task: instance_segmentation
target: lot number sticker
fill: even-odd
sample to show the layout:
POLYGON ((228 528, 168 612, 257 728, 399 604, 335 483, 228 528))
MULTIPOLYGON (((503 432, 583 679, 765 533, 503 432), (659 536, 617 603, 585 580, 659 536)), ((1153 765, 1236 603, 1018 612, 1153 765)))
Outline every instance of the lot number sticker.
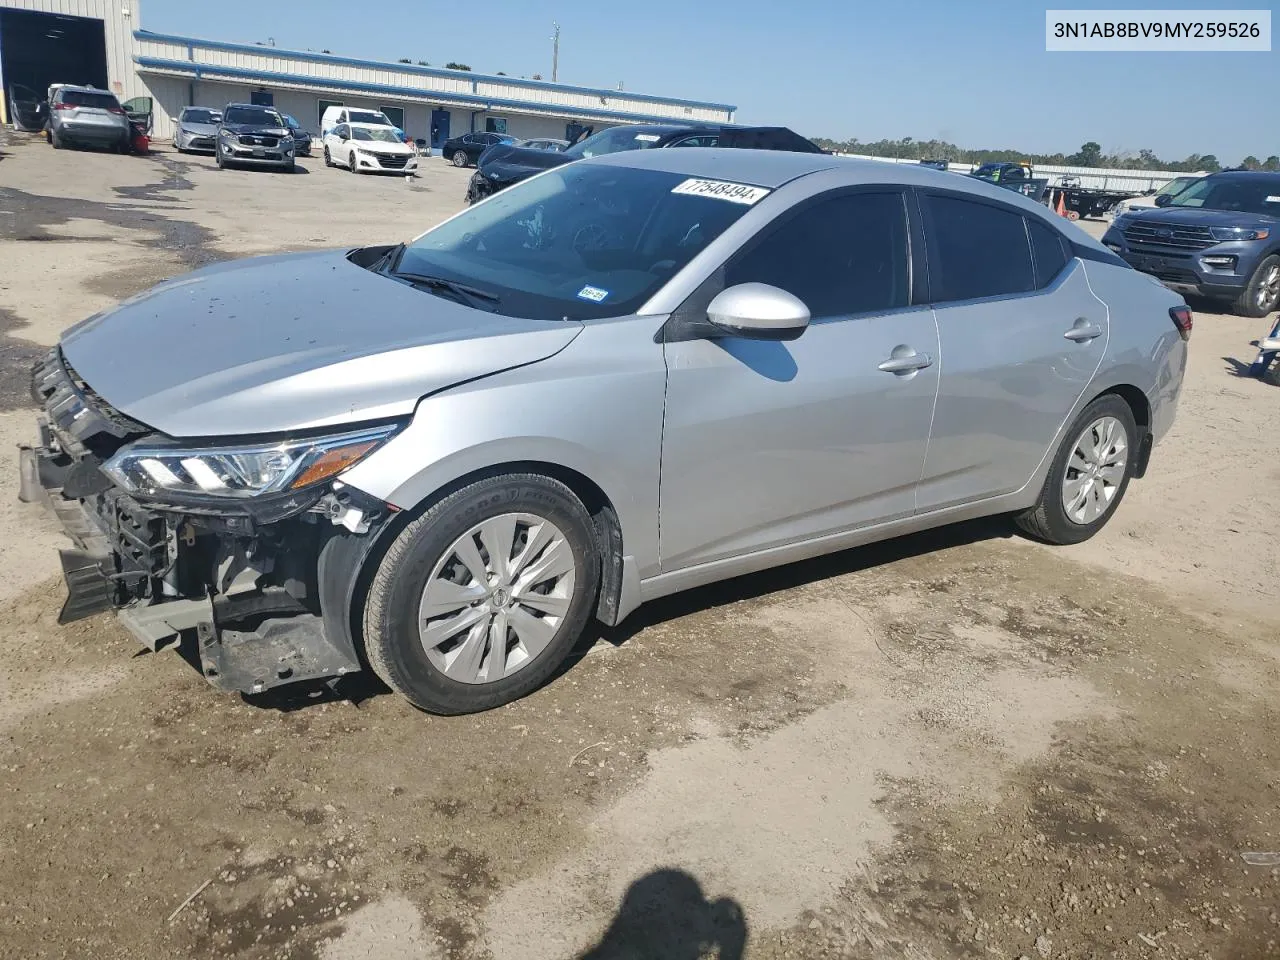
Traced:
POLYGON ((710 197, 745 205, 753 205, 771 192, 768 188, 764 188, 729 182, 700 179, 687 179, 674 188, 671 193, 710 197))

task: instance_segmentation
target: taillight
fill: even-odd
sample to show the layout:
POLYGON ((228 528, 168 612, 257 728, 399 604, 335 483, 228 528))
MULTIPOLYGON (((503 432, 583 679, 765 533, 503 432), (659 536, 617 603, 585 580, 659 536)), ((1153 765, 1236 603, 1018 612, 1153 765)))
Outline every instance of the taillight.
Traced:
POLYGON ((1184 341, 1189 340, 1193 325, 1193 314, 1190 308, 1184 305, 1182 306, 1174 307, 1169 310, 1170 316, 1178 330, 1181 337, 1184 341))
POLYGON ((67 103, 63 102, 59 102, 54 104, 54 110, 64 110, 73 109, 74 105, 67 103))
POLYGON ((116 115, 124 115, 125 111, 119 107, 111 107, 107 108, 109 113, 116 115))

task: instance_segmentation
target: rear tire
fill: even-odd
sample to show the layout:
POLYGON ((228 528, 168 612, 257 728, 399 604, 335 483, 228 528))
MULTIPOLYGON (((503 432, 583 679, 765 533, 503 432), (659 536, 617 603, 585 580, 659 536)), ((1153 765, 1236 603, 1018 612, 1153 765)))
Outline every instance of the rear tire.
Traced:
POLYGON ((1233 304, 1233 311, 1240 316, 1255 318, 1265 317, 1280 305, 1280 255, 1273 254, 1263 259, 1254 272, 1244 290, 1233 304))
POLYGON ((64 149, 65 143, 59 134, 55 131, 51 131, 50 134, 49 141, 53 149, 57 150, 64 149))
POLYGON ((469 159, 465 151, 461 150, 457 150, 453 155, 451 159, 453 166, 460 168, 466 168, 469 164, 469 159))
POLYGON ((514 701, 542 685, 561 665, 589 621, 599 593, 600 559, 592 520, 580 500, 562 483, 534 474, 514 474, 480 480, 442 499, 400 532, 381 561, 371 583, 364 611, 364 637, 367 660, 378 677, 416 706, 432 713, 452 715, 483 711, 514 701), (495 662, 495 643, 503 644, 495 662))
POLYGON ((1067 430, 1053 460, 1036 504, 1016 517, 1016 524, 1033 538, 1055 545, 1075 544, 1089 539, 1105 526, 1123 498, 1135 468, 1141 440, 1133 413, 1127 402, 1116 394, 1105 394, 1087 405, 1067 430))

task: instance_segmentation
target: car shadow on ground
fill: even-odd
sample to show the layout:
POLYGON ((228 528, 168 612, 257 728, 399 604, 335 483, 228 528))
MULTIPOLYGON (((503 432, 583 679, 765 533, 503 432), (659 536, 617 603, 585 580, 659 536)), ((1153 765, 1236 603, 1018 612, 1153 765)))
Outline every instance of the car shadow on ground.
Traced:
POLYGON ((697 880, 683 870, 668 868, 653 871, 632 883, 623 898, 617 913, 599 942, 580 956, 577 960, 694 960, 713 955, 722 960, 742 960, 748 936, 748 926, 741 906, 730 897, 707 900, 697 880))
MULTIPOLYGON (((580 663, 597 643, 604 642, 618 648, 646 628, 702 611, 760 597, 933 552, 987 540, 1013 537, 1014 531, 1007 516, 997 516, 959 523, 778 567, 673 595, 644 605, 621 624, 612 628, 593 620, 563 664, 547 682, 554 683, 580 663)), ((360 673, 329 682, 320 681, 295 683, 255 695, 241 694, 244 703, 261 709, 290 712, 341 700, 358 707, 370 699, 391 692, 369 668, 360 673)), ((199 672, 199 656, 193 640, 184 640, 179 653, 199 672)))

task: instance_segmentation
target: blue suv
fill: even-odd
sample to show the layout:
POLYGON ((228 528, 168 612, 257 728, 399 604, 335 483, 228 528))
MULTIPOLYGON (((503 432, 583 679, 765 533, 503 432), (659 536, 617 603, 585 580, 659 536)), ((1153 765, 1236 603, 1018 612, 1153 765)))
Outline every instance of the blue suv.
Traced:
POLYGON ((1158 198, 1155 210, 1128 213, 1115 219, 1102 241, 1139 271, 1155 276, 1176 291, 1230 303, 1237 314, 1260 318, 1280 306, 1280 173, 1231 171, 1206 176, 1174 196, 1158 198))

